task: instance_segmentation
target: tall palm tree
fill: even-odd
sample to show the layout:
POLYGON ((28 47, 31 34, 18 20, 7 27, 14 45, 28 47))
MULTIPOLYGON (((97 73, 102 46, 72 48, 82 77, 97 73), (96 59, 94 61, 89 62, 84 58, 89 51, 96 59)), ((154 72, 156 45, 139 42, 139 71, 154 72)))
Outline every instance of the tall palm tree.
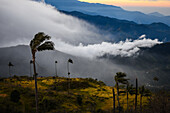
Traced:
POLYGON ((59 62, 55 61, 55 70, 56 78, 58 76, 57 71, 57 63, 59 62))
POLYGON ((129 101, 129 95, 128 94, 132 95, 135 94, 135 87, 134 89, 133 84, 130 85, 128 81, 127 83, 127 89, 126 87, 127 93, 127 111, 129 111, 129 104, 128 99, 129 101))
POLYGON ((73 64, 73 60, 72 59, 68 59, 67 64, 68 76, 68 93, 69 95, 70 83, 70 76, 69 67, 69 63, 73 64))
POLYGON ((126 92, 127 94, 127 113, 129 110, 129 106, 128 102, 129 98, 128 94, 129 92, 129 82, 127 82, 126 92))
POLYGON ((10 66, 11 67, 15 66, 10 62, 8 63, 9 69, 9 74, 11 78, 10 66))
POLYGON ((30 59, 30 78, 32 75, 32 66, 31 66, 33 63, 32 59, 31 61, 30 59))
POLYGON ((145 91, 145 87, 144 86, 140 86, 142 87, 139 87, 140 99, 140 112, 142 113, 142 98, 144 95, 145 91))
POLYGON ((57 63, 59 62, 55 61, 55 75, 54 80, 55 78, 55 83, 58 83, 56 81, 58 80, 56 80, 58 76, 57 71, 57 63))
POLYGON ((135 113, 137 113, 137 101, 138 89, 138 79, 136 77, 136 87, 135 100, 135 113))
POLYGON ((145 88, 145 86, 141 86, 140 88, 139 86, 140 99, 140 112, 142 113, 143 112, 142 109, 142 103, 143 99, 142 101, 144 95, 145 96, 151 96, 151 94, 150 90, 145 88))
POLYGON ((52 38, 51 37, 47 35, 46 36, 43 32, 39 32, 39 34, 38 32, 30 42, 30 46, 32 54, 33 67, 34 71, 35 88, 35 92, 36 108, 36 113, 38 113, 38 97, 37 82, 37 75, 38 75, 36 71, 35 58, 36 58, 35 55, 37 51, 52 50, 54 50, 54 43, 51 41, 46 41, 52 38))
POLYGON ((113 113, 115 113, 115 95, 114 86, 112 90, 113 94, 113 113))
POLYGON ((126 74, 121 72, 117 72, 114 79, 115 79, 117 91, 117 95, 118 105, 119 113, 120 113, 120 108, 119 95, 119 83, 123 84, 127 84, 127 80, 129 80, 125 78, 126 76, 126 74))

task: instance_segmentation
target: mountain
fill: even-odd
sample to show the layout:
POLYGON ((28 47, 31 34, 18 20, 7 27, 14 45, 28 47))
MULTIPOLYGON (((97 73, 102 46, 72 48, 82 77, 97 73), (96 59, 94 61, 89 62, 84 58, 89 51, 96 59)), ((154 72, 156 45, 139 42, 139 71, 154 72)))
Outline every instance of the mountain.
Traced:
POLYGON ((160 13, 156 12, 152 12, 154 13, 149 13, 148 15, 160 17, 163 17, 164 15, 160 13))
POLYGON ((108 5, 96 3, 92 3, 82 2, 75 0, 45 0, 46 3, 56 7, 57 9, 67 11, 78 11, 86 14, 95 15, 107 16, 108 17, 115 18, 123 20, 126 20, 133 21, 139 24, 150 24, 154 22, 160 22, 164 23, 168 25, 170 25, 170 16, 166 16, 160 17, 153 15, 149 15, 136 11, 127 11, 123 9, 120 7, 115 6, 111 5, 108 5))
MULTIPOLYGON (((169 76, 170 72, 170 52, 169 54, 170 47, 170 43, 162 43, 164 44, 157 45, 151 48, 142 48, 137 54, 132 57, 110 56, 112 55, 107 54, 103 56, 96 59, 90 59, 82 57, 78 57, 67 54, 56 50, 54 51, 50 51, 38 52, 36 55, 36 61, 38 76, 45 76, 49 75, 54 76, 55 74, 55 61, 58 61, 57 65, 58 75, 61 76, 67 77, 67 61, 70 57, 73 61, 73 64, 70 64, 71 77, 89 77, 96 78, 103 81, 108 85, 113 85, 113 77, 116 72, 123 72, 127 73, 128 78, 130 78, 130 82, 134 84, 136 77, 140 80, 140 85, 153 85, 154 81, 153 82, 153 77, 158 77, 160 82, 157 82, 157 85, 162 86, 170 86, 169 82, 170 78, 169 76)), ((8 77, 8 62, 12 62, 14 65, 14 67, 11 67, 11 71, 12 75, 26 75, 30 76, 30 65, 29 63, 31 59, 31 54, 29 46, 19 45, 19 46, 0 48, 0 75, 2 77, 8 77)))
MULTIPOLYGON (((131 57, 126 57, 116 56, 116 57, 109 54, 107 54, 100 58, 108 59, 112 62, 123 65, 133 67, 132 73, 135 73, 138 78, 142 77, 146 79, 145 80, 149 82, 148 80, 148 79, 151 80, 150 82, 154 82, 152 81, 155 76, 159 78, 159 82, 157 84, 161 85, 162 84, 163 84, 170 88, 169 79, 170 81, 170 75, 169 77, 170 71, 170 51, 169 53, 170 47, 170 43, 162 43, 164 44, 159 44, 154 46, 151 48, 141 48, 141 50, 135 56, 131 57), (140 75, 142 76, 137 76, 140 75)), ((144 82, 143 80, 142 82, 144 82)))
POLYGON ((168 25, 161 23, 143 24, 138 24, 134 22, 130 21, 122 20, 118 20, 118 19, 101 16, 88 15, 80 12, 74 11, 72 12, 60 11, 68 15, 70 15, 86 21, 93 25, 102 30, 110 33, 114 35, 113 36, 114 41, 117 41, 124 40, 127 38, 133 39, 137 39, 139 37, 144 34, 149 38, 154 39, 156 38, 162 41, 170 41, 170 28, 168 25))
MULTIPOLYGON (((113 83, 113 79, 112 75, 118 71, 122 70, 121 66, 113 68, 114 65, 103 61, 92 59, 91 60, 86 58, 79 57, 73 56, 56 50, 54 51, 49 51, 37 52, 36 55, 36 60, 37 70, 38 76, 54 76, 55 74, 55 63, 56 59, 58 61, 57 65, 58 75, 59 76, 67 77, 67 61, 70 57, 73 61, 73 64, 70 64, 70 67, 71 77, 89 77, 96 78, 100 80, 102 80, 106 83, 112 85, 113 83)), ((15 67, 11 67, 11 71, 12 75, 16 75, 21 76, 26 75, 30 76, 30 66, 31 54, 29 46, 24 45, 20 45, 18 46, 0 48, 0 73, 0 77, 9 77, 8 68, 8 63, 11 62, 14 66, 15 67)))

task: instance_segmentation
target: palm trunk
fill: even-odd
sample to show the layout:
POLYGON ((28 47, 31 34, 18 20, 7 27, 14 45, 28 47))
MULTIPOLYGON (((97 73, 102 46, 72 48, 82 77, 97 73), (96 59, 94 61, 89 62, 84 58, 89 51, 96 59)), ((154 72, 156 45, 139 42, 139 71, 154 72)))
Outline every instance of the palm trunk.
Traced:
POLYGON ((32 77, 32 73, 31 64, 30 62, 30 77, 32 77))
POLYGON ((113 91, 113 113, 115 113, 115 96, 114 87, 112 91, 113 91))
POLYGON ((9 65, 9 67, 9 74, 11 78, 10 67, 9 65))
POLYGON ((136 77, 136 88, 135 101, 135 112, 137 113, 137 99, 138 87, 138 79, 136 77))
POLYGON ((38 113, 38 95, 37 82, 37 75, 36 71, 35 58, 35 53, 33 53, 33 65, 34 73, 35 87, 35 94, 36 108, 36 113, 38 113))
POLYGON ((67 62, 68 75, 68 95, 70 92, 69 93, 70 88, 70 77, 69 66, 69 62, 67 62))
POLYGON ((55 84, 57 80, 56 81, 57 77, 57 66, 55 62, 55 73, 56 75, 55 80, 55 84))
POLYGON ((128 100, 129 99, 128 94, 128 83, 127 86, 127 90, 126 88, 127 92, 127 113, 129 111, 129 107, 128 100))
POLYGON ((118 82, 116 82, 117 92, 117 97, 118 105, 119 113, 120 113, 120 108, 119 95, 119 89, 118 82))

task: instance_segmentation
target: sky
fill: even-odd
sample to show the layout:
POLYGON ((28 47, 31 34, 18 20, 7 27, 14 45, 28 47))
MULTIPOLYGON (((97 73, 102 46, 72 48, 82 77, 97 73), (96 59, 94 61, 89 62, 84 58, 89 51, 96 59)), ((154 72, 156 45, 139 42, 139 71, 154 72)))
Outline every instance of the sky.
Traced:
POLYGON ((119 6, 127 10, 134 11, 140 11, 144 13, 148 13, 157 12, 161 13, 165 15, 170 15, 170 0, 78 0, 81 1, 93 3, 99 3, 112 5, 119 6))

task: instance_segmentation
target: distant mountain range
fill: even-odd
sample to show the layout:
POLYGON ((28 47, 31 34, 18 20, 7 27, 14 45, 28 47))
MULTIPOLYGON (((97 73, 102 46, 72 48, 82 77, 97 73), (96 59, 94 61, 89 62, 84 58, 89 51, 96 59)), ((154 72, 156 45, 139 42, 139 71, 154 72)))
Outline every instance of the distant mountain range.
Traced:
POLYGON ((127 38, 132 39, 136 39, 142 35, 145 34, 148 38, 153 39, 157 38, 158 39, 161 41, 166 41, 164 42, 170 41, 170 28, 168 25, 161 23, 143 24, 138 24, 134 22, 125 20, 120 20, 113 18, 101 16, 88 15, 80 12, 74 11, 73 12, 61 11, 62 12, 68 15, 71 15, 80 19, 84 20, 102 30, 112 34, 113 36, 113 40, 116 41, 124 40, 127 38))
POLYGON ((159 82, 155 84, 159 84, 159 85, 163 84, 170 88, 170 82, 169 84, 170 76, 170 51, 169 53, 170 47, 170 43, 162 43, 164 44, 159 44, 154 46, 151 48, 141 48, 141 50, 137 54, 132 57, 125 57, 117 56, 113 56, 109 54, 106 54, 102 57, 99 58, 109 59, 112 62, 116 64, 132 67, 133 69, 128 71, 131 71, 131 74, 135 74, 139 79, 146 79, 143 81, 142 82, 150 80, 150 82, 153 82, 153 78, 155 77, 159 78, 159 82))
MULTIPOLYGON (((46 3, 56 7, 57 9, 67 11, 78 11, 86 14, 95 15, 107 16, 108 17, 115 18, 123 20, 126 20, 133 21, 139 24, 150 24, 156 22, 160 22, 164 23, 168 25, 170 25, 170 16, 164 16, 157 13, 147 14, 142 13, 138 11, 127 11, 121 8, 121 7, 110 5, 101 4, 97 3, 92 3, 82 2, 75 0, 45 0, 46 3)), ((39 1, 41 0, 36 0, 39 1)))
MULTIPOLYGON (((134 82, 136 77, 140 80, 140 85, 146 84, 144 85, 149 85, 149 84, 153 85, 154 81, 153 82, 153 77, 158 77, 159 81, 155 84, 160 85, 167 86, 168 88, 169 84, 170 76, 169 78, 170 70, 170 43, 162 43, 164 44, 157 45, 151 48, 142 48, 137 54, 132 57, 110 56, 112 55, 106 54, 103 56, 97 58, 97 60, 93 59, 91 60, 86 58, 78 57, 73 56, 68 54, 57 51, 52 51, 38 52, 36 55, 36 61, 38 76, 50 76, 48 75, 55 76, 55 61, 58 61, 57 65, 58 69, 58 75, 67 77, 67 61, 70 57, 73 61, 73 64, 70 64, 71 77, 89 77, 96 78, 103 81, 109 85, 113 85, 113 77, 116 72, 126 72, 132 83, 134 82)), ((12 75, 26 75, 30 76, 30 65, 31 55, 30 48, 27 46, 21 45, 19 46, 3 48, 0 48, 0 76, 6 77, 9 76, 8 71, 8 62, 12 62, 14 65, 14 67, 11 67, 11 71, 12 75)))

